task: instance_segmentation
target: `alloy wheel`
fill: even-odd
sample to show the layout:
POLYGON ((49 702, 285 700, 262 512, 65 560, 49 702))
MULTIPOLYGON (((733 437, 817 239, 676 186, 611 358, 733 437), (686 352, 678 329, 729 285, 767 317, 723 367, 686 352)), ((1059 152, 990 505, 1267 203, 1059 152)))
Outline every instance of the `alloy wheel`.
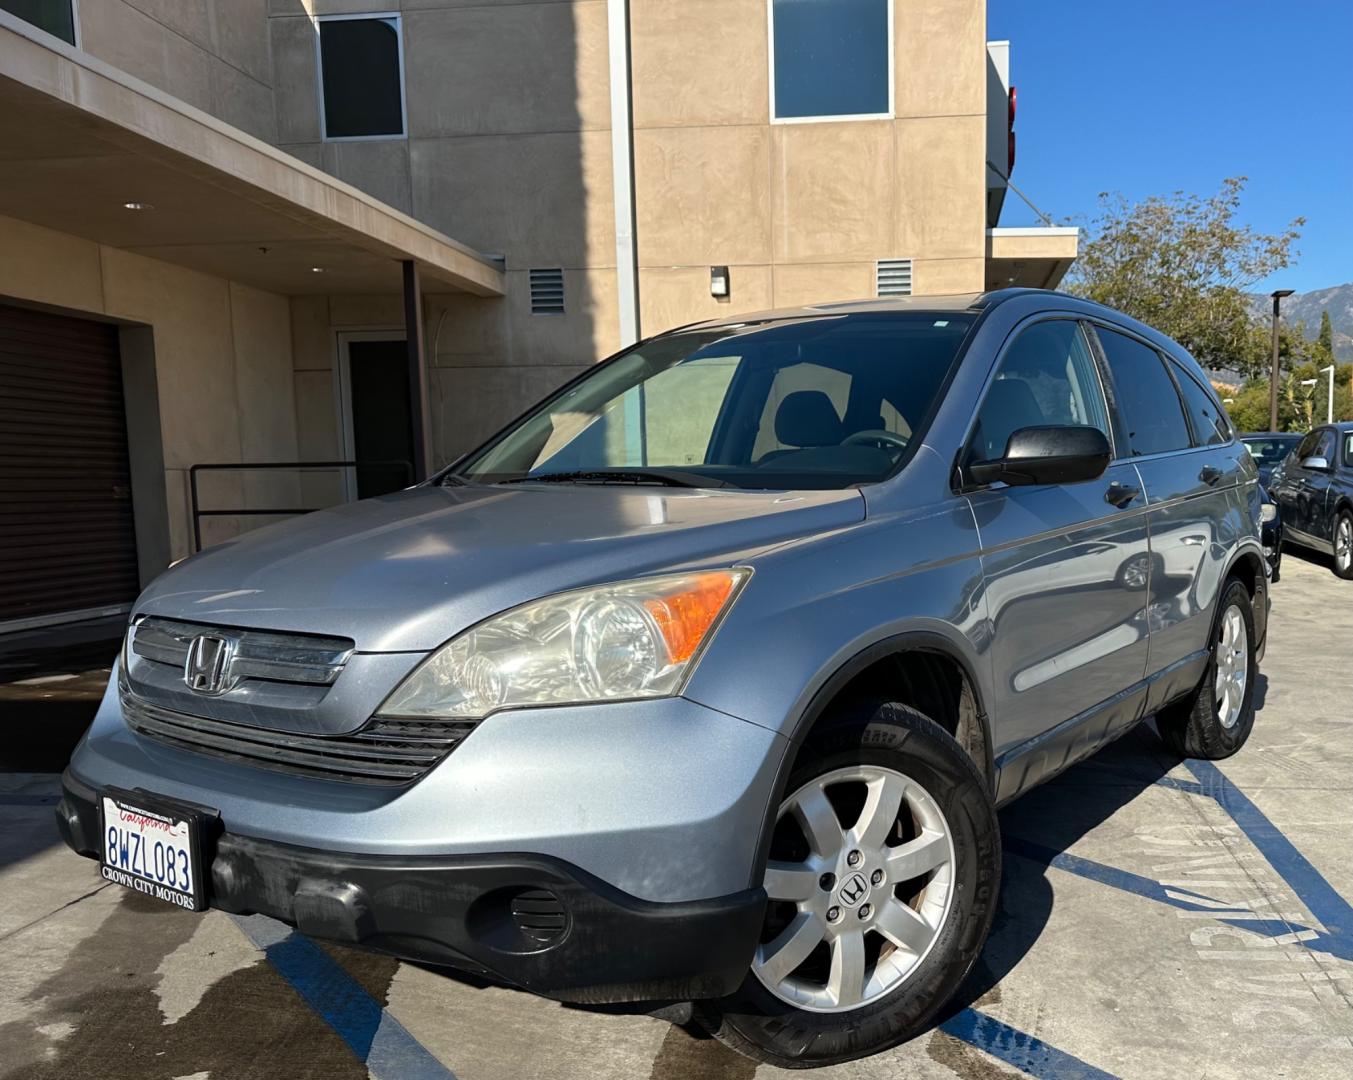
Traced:
POLYGON ((1338 520, 1335 538, 1334 553, 1336 564, 1341 571, 1346 573, 1353 564, 1353 519, 1345 515, 1341 515, 1338 520))
POLYGON ((1214 652, 1216 665, 1214 685, 1218 719, 1224 728, 1231 729, 1237 723, 1242 709, 1248 674, 1248 636, 1242 612, 1233 604, 1227 608, 1222 617, 1214 652))
POLYGON ((769 901, 766 924, 751 967, 761 984, 780 1000, 803 1010, 832 1013, 854 1010, 887 994, 907 979, 928 955, 947 919, 953 900, 954 848, 948 825, 936 801, 918 782, 896 771, 871 764, 836 769, 812 780, 788 796, 781 807, 765 878, 769 901))

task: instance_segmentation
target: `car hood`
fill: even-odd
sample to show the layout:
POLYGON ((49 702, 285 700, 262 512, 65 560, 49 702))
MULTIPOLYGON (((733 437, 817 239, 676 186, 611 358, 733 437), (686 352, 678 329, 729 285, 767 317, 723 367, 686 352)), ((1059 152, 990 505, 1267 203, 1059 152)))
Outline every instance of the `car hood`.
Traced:
POLYGON ((208 549, 160 576, 142 595, 135 612, 228 626, 253 627, 350 637, 363 652, 424 652, 492 614, 554 592, 693 564, 742 559, 769 545, 863 520, 864 500, 858 491, 757 492, 558 484, 510 486, 427 486, 329 509, 256 531, 208 549))

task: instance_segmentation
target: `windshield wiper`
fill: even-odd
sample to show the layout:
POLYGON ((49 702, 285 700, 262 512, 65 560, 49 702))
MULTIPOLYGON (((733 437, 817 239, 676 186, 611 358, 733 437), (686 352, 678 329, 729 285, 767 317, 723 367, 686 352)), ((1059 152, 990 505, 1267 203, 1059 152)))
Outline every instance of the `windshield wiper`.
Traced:
POLYGON ((499 481, 500 484, 534 483, 578 483, 650 485, 690 488, 720 488, 733 486, 723 481, 683 469, 652 469, 579 470, 521 476, 499 481))

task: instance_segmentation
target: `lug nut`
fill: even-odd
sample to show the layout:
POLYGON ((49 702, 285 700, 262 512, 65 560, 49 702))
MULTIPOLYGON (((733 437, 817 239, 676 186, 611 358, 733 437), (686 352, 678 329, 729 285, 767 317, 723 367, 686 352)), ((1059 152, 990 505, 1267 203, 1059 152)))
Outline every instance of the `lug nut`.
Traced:
POLYGON ((857 850, 852 850, 847 857, 847 862, 849 866, 854 867, 859 865, 862 860, 862 854, 857 850))
POLYGON ((825 873, 820 876, 819 882, 820 888, 825 891, 829 891, 834 887, 836 880, 835 875, 831 873, 825 873))
POLYGON ((858 914, 861 919, 868 919, 872 912, 872 908, 870 904, 864 903, 858 910, 858 914))
POLYGON ((833 906, 827 910, 826 917, 829 922, 835 922, 839 920, 841 913, 839 907, 833 906))
POLYGON ((882 883, 884 879, 884 872, 880 869, 876 869, 871 876, 871 884, 876 886, 882 883))

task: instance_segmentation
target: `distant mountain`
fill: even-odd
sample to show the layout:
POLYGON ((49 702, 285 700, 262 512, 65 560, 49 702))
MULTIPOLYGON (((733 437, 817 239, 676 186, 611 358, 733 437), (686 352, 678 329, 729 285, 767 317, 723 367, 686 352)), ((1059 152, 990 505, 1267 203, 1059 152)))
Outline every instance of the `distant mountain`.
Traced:
MULTIPOLYGON (((1312 340, 1318 338, 1322 311, 1329 310, 1333 332, 1335 357, 1340 362, 1353 362, 1353 283, 1341 285, 1293 295, 1282 300, 1281 309, 1284 324, 1291 326, 1304 323, 1305 338, 1312 340)), ((1253 295, 1252 300, 1256 317, 1270 318, 1272 301, 1267 295, 1253 295)))

